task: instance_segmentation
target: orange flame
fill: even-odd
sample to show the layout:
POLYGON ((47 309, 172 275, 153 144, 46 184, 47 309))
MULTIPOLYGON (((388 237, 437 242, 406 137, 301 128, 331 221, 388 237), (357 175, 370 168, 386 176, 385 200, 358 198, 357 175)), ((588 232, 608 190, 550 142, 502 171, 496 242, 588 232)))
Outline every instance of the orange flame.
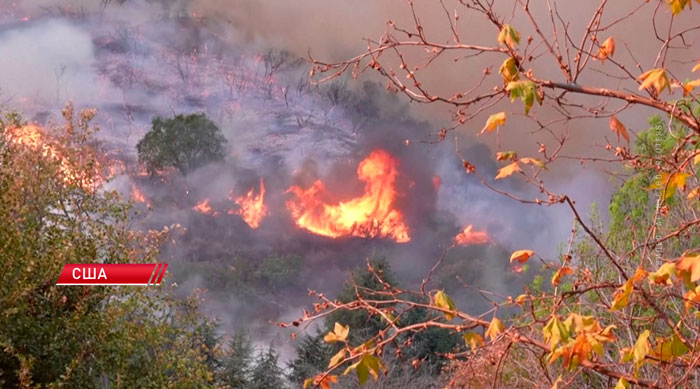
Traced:
POLYGON ((196 211, 203 214, 208 214, 212 213, 212 209, 210 205, 209 204, 209 200, 208 198, 196 204, 193 208, 196 211))
POLYGON ((402 214, 394 205, 398 194, 395 187, 395 182, 398 175, 398 161, 386 151, 381 149, 372 151, 369 156, 359 164, 357 172, 358 178, 365 183, 364 195, 336 203, 326 203, 323 199, 326 189, 325 184, 317 179, 312 186, 305 190, 297 186, 290 187, 288 191, 296 195, 295 199, 288 200, 286 205, 298 226, 319 235, 335 238, 343 236, 374 237, 389 238, 401 243, 410 241, 409 229, 404 223, 402 214))
POLYGON ((252 228, 254 229, 258 228, 263 218, 267 212, 267 208, 264 203, 265 188, 263 179, 261 177, 260 182, 260 192, 256 197, 254 194, 254 188, 251 188, 246 195, 242 195, 235 199, 235 203, 239 205, 240 209, 236 211, 229 210, 228 214, 235 214, 240 215, 245 222, 252 228))
POLYGON ((132 183, 132 198, 135 202, 142 203, 146 204, 150 206, 150 202, 148 200, 145 196, 136 185, 132 183))
POLYGON ((455 237, 455 243, 459 245, 465 246, 475 244, 483 244, 488 242, 489 237, 486 231, 474 231, 472 225, 468 225, 466 228, 455 237))
POLYGON ((59 173, 63 181, 66 185, 75 184, 86 190, 95 190, 99 182, 99 178, 97 175, 93 176, 86 172, 75 171, 74 166, 70 160, 66 158, 57 146, 51 143, 49 139, 45 139, 45 136, 40 128, 34 125, 27 125, 13 128, 9 132, 9 141, 15 144, 28 148, 33 151, 40 152, 42 156, 53 159, 58 162, 58 167, 59 173))

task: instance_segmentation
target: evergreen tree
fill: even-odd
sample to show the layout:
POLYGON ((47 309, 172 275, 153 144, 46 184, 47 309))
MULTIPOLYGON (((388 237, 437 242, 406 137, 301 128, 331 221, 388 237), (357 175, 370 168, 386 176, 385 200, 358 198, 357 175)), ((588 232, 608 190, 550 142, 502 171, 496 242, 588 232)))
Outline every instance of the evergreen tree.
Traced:
POLYGON ((283 377, 283 371, 278 365, 278 355, 272 346, 269 346, 266 351, 261 350, 256 362, 256 365, 252 372, 252 376, 248 388, 255 389, 273 389, 282 388, 284 384, 283 377))
POLYGON ((253 347, 250 338, 245 330, 237 330, 234 334, 229 343, 229 348, 228 353, 223 362, 223 368, 222 379, 224 383, 229 385, 233 388, 246 388, 250 385, 251 367, 253 356, 253 347))
POLYGON ((287 364, 290 370, 288 377, 290 381, 296 384, 302 384, 305 379, 312 377, 327 367, 328 361, 333 354, 333 348, 322 339, 324 335, 320 330, 314 335, 306 335, 301 339, 296 348, 296 355, 295 359, 287 364))

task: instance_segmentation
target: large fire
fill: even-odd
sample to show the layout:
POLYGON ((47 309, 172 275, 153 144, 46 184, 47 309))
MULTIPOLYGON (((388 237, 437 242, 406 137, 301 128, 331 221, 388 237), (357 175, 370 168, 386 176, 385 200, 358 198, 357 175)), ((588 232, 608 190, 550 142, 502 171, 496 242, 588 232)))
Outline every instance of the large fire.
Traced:
POLYGON ((255 229, 259 227, 261 221, 268 211, 264 203, 265 188, 263 179, 261 177, 260 182, 260 192, 256 197, 254 194, 254 188, 251 188, 246 195, 239 196, 235 199, 235 203, 241 208, 237 210, 231 210, 227 213, 240 215, 245 222, 252 228, 255 229))
POLYGON ((468 225, 466 228, 455 237, 455 244, 465 246, 475 244, 483 244, 489 242, 489 237, 486 231, 480 231, 474 230, 472 225, 468 225))
POLYGON ((370 155, 359 164, 357 172, 358 178, 365 182, 364 195, 352 199, 335 203, 329 203, 324 200, 327 191, 324 183, 318 179, 307 190, 293 185, 288 191, 297 197, 287 201, 286 205, 298 226, 318 235, 336 238, 343 236, 374 237, 389 238, 401 243, 410 241, 409 229, 404 222, 402 213, 397 209, 395 203, 398 196, 395 184, 398 174, 398 161, 386 151, 381 149, 372 151, 370 155))
POLYGON ((210 214, 212 213, 212 209, 209 203, 210 200, 207 198, 197 203, 193 208, 193 210, 203 214, 210 214))
POLYGON ((19 127, 15 127, 9 130, 9 141, 15 144, 22 146, 39 153, 43 156, 58 162, 58 168, 61 178, 66 185, 77 185, 86 190, 93 190, 99 185, 100 177, 96 174, 93 175, 86 171, 76 170, 72 163, 59 148, 46 137, 41 129, 34 125, 27 125, 19 127))

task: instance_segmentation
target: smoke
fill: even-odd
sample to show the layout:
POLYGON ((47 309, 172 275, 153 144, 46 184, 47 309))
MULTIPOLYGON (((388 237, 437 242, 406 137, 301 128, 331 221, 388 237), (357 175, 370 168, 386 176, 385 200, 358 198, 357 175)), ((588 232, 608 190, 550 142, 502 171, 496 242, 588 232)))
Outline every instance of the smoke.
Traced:
MULTIPOLYGON (((556 245, 569 234, 571 217, 562 206, 548 213, 492 193, 465 172, 450 140, 436 145, 426 142, 441 124, 434 112, 415 109, 374 82, 350 82, 311 87, 305 78, 309 70, 296 59, 310 48, 319 56, 338 59, 363 50, 362 36, 376 37, 384 30, 383 19, 411 20, 406 8, 393 2, 333 3, 308 0, 288 3, 239 1, 233 4, 209 1, 154 2, 138 1, 103 6, 91 1, 34 1, 3 4, 0 20, 0 85, 7 107, 20 109, 42 124, 54 120, 61 104, 70 99, 79 107, 97 107, 102 140, 109 153, 123 161, 126 170, 107 185, 128 197, 136 186, 152 206, 136 204, 143 229, 179 224, 185 229, 162 255, 171 262, 169 282, 176 282, 182 294, 197 288, 208 289, 204 309, 220 320, 225 330, 248 325, 262 340, 276 333, 270 322, 297 315, 309 302, 306 288, 337 294, 351 269, 363 266, 367 257, 387 257, 402 285, 418 282, 466 224, 488 231, 492 244, 458 249, 450 258, 455 274, 445 273, 440 280, 454 284, 451 290, 461 290, 454 275, 499 292, 515 291, 528 277, 509 271, 506 254, 512 249, 531 248, 544 256, 556 253, 556 245), (378 239, 318 237, 296 227, 285 206, 291 184, 306 186, 321 178, 333 192, 350 197, 363 189, 356 177, 357 164, 376 148, 386 149, 400 161, 400 207, 405 213, 412 240, 404 244, 378 239), (152 117, 204 111, 223 131, 229 142, 229 154, 224 162, 203 167, 184 177, 175 173, 156 179, 140 175, 134 145, 148 131, 152 117), (268 214, 258 229, 251 229, 238 215, 226 213, 234 206, 229 198, 258 187, 260 178, 265 181, 268 214), (217 216, 199 214, 191 208, 206 198, 217 216), (295 53, 289 56, 275 47, 295 53)), ((498 170, 488 145, 474 141, 472 124, 457 134, 460 150, 487 178, 498 170)), ((591 189, 605 186, 597 174, 571 177, 561 173, 557 185, 580 188, 582 203, 605 200, 608 192, 593 193, 591 189)), ((457 80, 468 85, 482 70, 461 69, 429 79, 442 89, 457 80)), ((462 291, 459 307, 476 310, 482 306, 472 291, 462 291)), ((442 17, 433 5, 422 4, 426 25, 439 25, 442 17)), ((472 34, 483 33, 483 42, 490 42, 496 35, 485 23, 474 20, 472 34)), ((520 129, 516 120, 507 143, 522 148, 526 129, 520 129)), ((510 189, 522 195, 532 195, 531 190, 512 183, 510 189)))

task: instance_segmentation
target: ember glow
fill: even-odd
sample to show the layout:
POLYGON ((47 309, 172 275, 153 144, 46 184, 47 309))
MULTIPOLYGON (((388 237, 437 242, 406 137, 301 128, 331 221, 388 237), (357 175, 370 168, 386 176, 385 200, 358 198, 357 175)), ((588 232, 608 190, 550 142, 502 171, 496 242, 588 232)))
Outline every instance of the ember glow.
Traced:
POLYGON ((400 243, 410 241, 409 228, 404 224, 402 212, 395 208, 398 195, 395 184, 398 173, 398 161, 386 151, 381 149, 372 151, 370 155, 359 164, 357 172, 358 178, 365 183, 364 194, 359 197, 335 203, 329 203, 324 200, 328 193, 325 184, 317 179, 312 186, 306 189, 293 185, 288 191, 297 197, 287 201, 287 207, 298 226, 316 234, 334 238, 347 236, 388 238, 400 243))
POLYGON ((466 228, 455 237, 455 243, 459 245, 465 246, 475 244, 483 244, 488 243, 489 237, 486 231, 478 231, 474 230, 472 225, 468 225, 466 228))
POLYGON ((246 195, 242 195, 235 199, 235 203, 241 207, 237 211, 230 210, 229 214, 233 213, 241 216, 244 221, 252 228, 255 229, 259 227, 261 221, 268 211, 264 203, 264 199, 265 191, 264 182, 261 177, 260 182, 260 191, 258 195, 254 195, 254 188, 251 188, 246 195))
POLYGON ((132 196, 133 201, 146 204, 150 206, 150 203, 145 196, 138 187, 134 184, 132 184, 132 196))
POLYGON ((207 198, 196 204, 192 209, 196 211, 203 214, 210 214, 212 213, 212 209, 208 202, 211 201, 207 198))

